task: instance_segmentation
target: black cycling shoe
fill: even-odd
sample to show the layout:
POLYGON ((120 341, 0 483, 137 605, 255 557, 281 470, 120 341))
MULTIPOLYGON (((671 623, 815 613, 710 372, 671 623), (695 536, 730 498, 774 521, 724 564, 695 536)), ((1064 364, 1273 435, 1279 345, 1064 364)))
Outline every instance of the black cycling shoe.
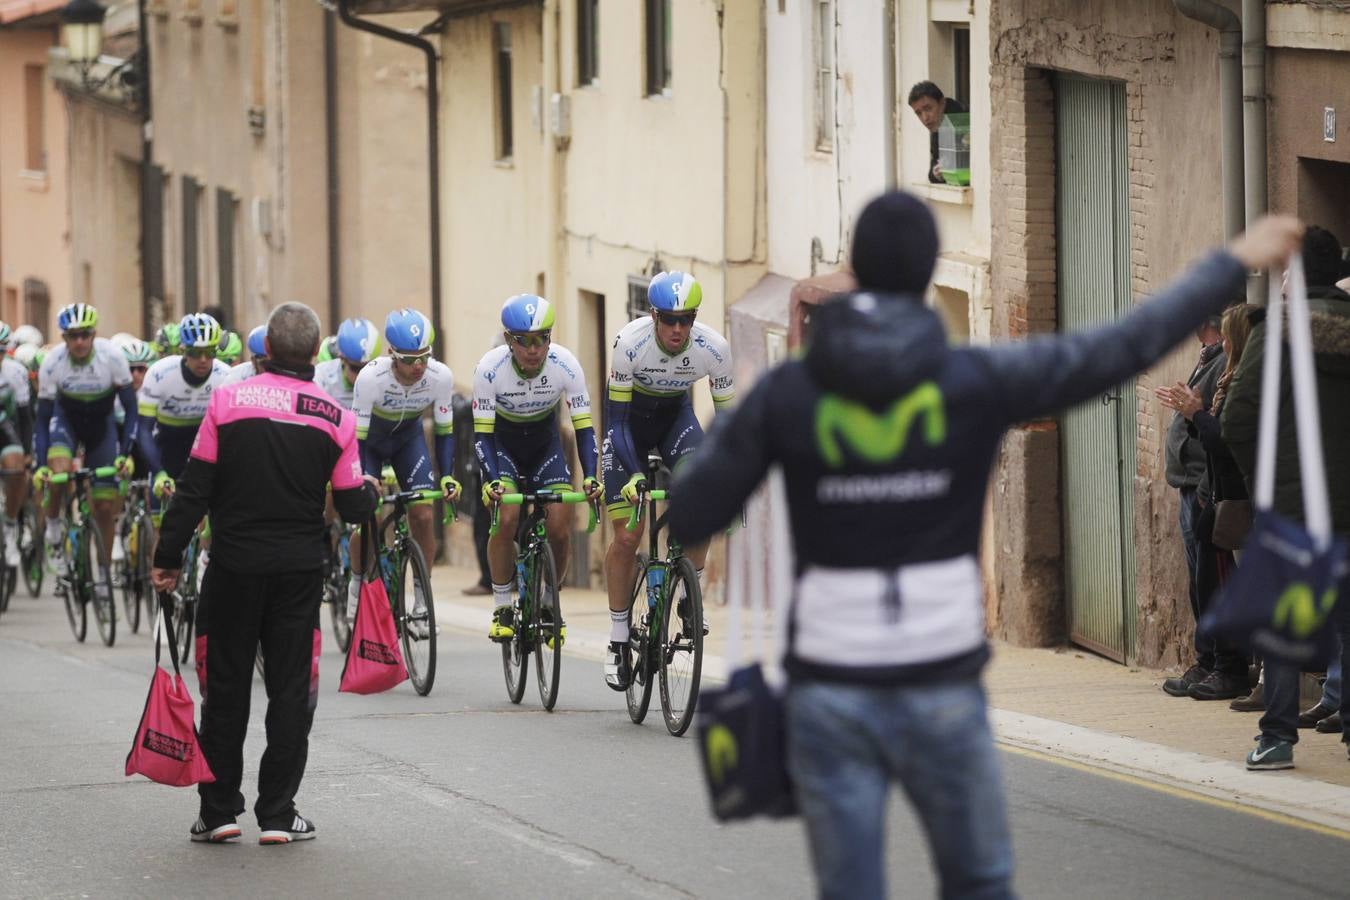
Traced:
POLYGON ((604 666, 605 682, 612 690, 625 692, 632 680, 631 652, 629 646, 626 642, 611 641, 609 647, 604 666))

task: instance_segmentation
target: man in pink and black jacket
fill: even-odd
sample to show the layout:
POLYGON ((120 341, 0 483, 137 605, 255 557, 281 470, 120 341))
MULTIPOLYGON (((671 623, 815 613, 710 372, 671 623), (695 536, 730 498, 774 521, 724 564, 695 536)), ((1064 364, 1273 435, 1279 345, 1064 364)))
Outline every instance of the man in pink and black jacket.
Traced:
POLYGON ((264 845, 314 838, 314 824, 297 813, 294 801, 304 771, 317 691, 322 570, 326 557, 324 505, 330 481, 335 507, 346 522, 364 522, 376 508, 378 483, 361 475, 353 416, 312 382, 313 362, 322 333, 315 312, 299 303, 284 303, 273 311, 267 324, 268 365, 265 374, 215 391, 175 494, 164 516, 151 579, 158 591, 173 589, 184 551, 199 522, 210 512, 213 536, 211 560, 202 584, 202 626, 210 634, 201 722, 201 746, 216 780, 199 786, 201 812, 190 833, 195 842, 235 841, 241 834, 235 818, 246 809, 240 789, 255 649, 260 642, 266 664, 267 746, 259 771, 259 796, 254 808, 264 845))

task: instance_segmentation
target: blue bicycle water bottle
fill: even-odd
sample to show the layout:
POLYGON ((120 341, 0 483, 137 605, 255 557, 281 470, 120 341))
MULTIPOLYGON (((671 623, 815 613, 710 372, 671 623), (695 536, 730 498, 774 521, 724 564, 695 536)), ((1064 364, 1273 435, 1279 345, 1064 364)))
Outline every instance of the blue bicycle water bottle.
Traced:
POLYGON ((662 565, 654 565, 647 568, 647 590, 649 607, 655 609, 664 581, 665 571, 662 565))

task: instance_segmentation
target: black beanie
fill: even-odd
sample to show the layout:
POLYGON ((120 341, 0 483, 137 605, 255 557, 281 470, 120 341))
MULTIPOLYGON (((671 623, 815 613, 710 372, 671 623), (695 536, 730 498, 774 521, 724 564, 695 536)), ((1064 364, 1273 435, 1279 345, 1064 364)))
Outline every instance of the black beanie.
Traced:
POLYGON ((867 205, 856 222, 852 248, 852 267, 861 289, 900 294, 922 295, 926 291, 934 269, 939 245, 936 223, 926 204, 915 196, 902 191, 893 191, 880 196, 867 205))

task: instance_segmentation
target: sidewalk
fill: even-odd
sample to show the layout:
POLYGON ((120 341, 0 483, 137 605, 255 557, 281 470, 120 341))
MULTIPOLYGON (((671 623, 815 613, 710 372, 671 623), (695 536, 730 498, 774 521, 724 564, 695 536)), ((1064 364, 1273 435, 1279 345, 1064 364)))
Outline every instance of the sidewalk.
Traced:
MULTIPOLYGON (((997 738, 1004 745, 1109 771, 1143 781, 1350 832, 1350 761, 1338 736, 1303 730, 1295 752, 1296 769, 1283 772, 1246 772, 1243 761, 1258 731, 1259 714, 1231 712, 1226 702, 1201 702, 1164 695, 1160 683, 1172 673, 1125 667, 1074 648, 1030 649, 995 643, 993 661, 985 676, 997 738)), ((477 570, 439 565, 432 570, 438 620, 442 625, 486 637, 492 598, 464 596, 460 589, 477 581, 477 570)), ((563 592, 568 652, 599 660, 608 642, 609 621, 604 593, 570 588, 563 592)), ((705 678, 724 679, 727 667, 722 655, 728 625, 725 607, 704 609, 711 633, 704 660, 705 678)), ((749 642, 755 624, 745 620, 742 631, 749 642)))

